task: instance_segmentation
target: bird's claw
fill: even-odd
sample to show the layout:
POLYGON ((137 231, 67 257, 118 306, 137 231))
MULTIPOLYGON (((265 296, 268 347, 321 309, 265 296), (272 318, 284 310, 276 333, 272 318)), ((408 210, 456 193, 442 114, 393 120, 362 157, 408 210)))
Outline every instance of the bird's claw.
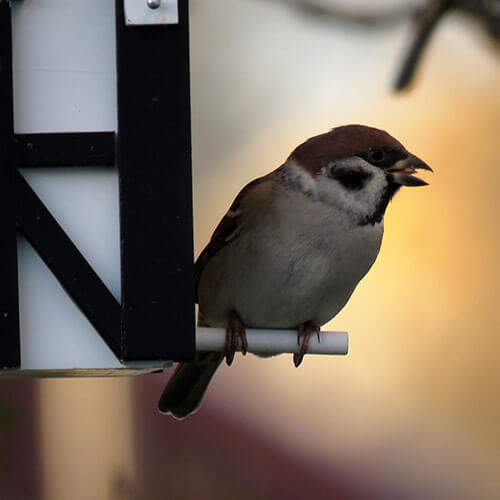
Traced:
POLYGON ((300 347, 299 352, 294 354, 293 359, 295 367, 297 367, 301 364, 304 357, 307 351, 310 337, 315 333, 317 336, 319 343, 320 341, 320 328, 316 325, 310 321, 300 324, 297 331, 297 342, 300 347))
POLYGON ((241 342, 241 350, 243 355, 246 355, 248 346, 245 327, 238 315, 235 311, 231 311, 228 317, 226 332, 226 337, 224 353, 227 365, 230 366, 232 363, 240 342, 241 342))

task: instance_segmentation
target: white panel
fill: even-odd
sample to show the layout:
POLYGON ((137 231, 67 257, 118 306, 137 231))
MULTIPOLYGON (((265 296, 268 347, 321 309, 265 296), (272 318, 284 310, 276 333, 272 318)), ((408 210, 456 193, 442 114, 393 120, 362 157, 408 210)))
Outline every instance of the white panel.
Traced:
POLYGON ((114 2, 110 0, 28 0, 21 2, 13 2, 13 43, 15 132, 27 132, 101 131, 116 129, 116 92, 114 2))
POLYGON ((26 241, 21 239, 18 243, 20 290, 21 334, 21 351, 22 369, 102 368, 120 367, 121 365, 107 346, 83 315, 74 304, 36 253, 26 241))

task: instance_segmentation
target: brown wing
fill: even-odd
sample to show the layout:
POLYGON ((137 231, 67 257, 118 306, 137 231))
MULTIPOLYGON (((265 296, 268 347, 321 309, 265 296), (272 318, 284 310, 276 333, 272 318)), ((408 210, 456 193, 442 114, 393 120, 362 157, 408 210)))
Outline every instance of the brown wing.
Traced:
POLYGON ((237 237, 238 229, 241 218, 242 211, 241 206, 241 202, 248 193, 250 189, 263 182, 267 176, 255 179, 245 186, 239 193, 233 202, 228 211, 218 224, 209 242, 196 261, 194 274, 195 278, 195 296, 196 304, 198 301, 198 287, 202 271, 210 259, 225 245, 237 237))

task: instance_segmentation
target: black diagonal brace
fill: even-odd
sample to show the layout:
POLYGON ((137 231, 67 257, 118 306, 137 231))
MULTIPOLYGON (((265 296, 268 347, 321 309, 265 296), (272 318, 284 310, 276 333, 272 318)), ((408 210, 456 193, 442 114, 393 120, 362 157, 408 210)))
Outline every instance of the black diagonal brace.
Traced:
POLYGON ((17 223, 19 229, 32 245, 72 299, 85 315, 117 357, 122 360, 121 331, 120 320, 121 312, 120 305, 99 277, 20 174, 16 172, 14 180, 16 199, 17 223))

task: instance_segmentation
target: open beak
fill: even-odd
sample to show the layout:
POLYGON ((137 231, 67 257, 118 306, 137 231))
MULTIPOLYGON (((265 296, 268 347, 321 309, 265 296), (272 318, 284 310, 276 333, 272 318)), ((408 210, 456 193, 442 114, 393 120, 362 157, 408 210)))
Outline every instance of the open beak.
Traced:
POLYGON ((391 167, 386 170, 386 172, 390 173, 393 181, 398 184, 411 187, 428 185, 428 183, 419 178, 414 176, 418 169, 433 171, 428 165, 410 152, 407 157, 397 162, 391 167))

